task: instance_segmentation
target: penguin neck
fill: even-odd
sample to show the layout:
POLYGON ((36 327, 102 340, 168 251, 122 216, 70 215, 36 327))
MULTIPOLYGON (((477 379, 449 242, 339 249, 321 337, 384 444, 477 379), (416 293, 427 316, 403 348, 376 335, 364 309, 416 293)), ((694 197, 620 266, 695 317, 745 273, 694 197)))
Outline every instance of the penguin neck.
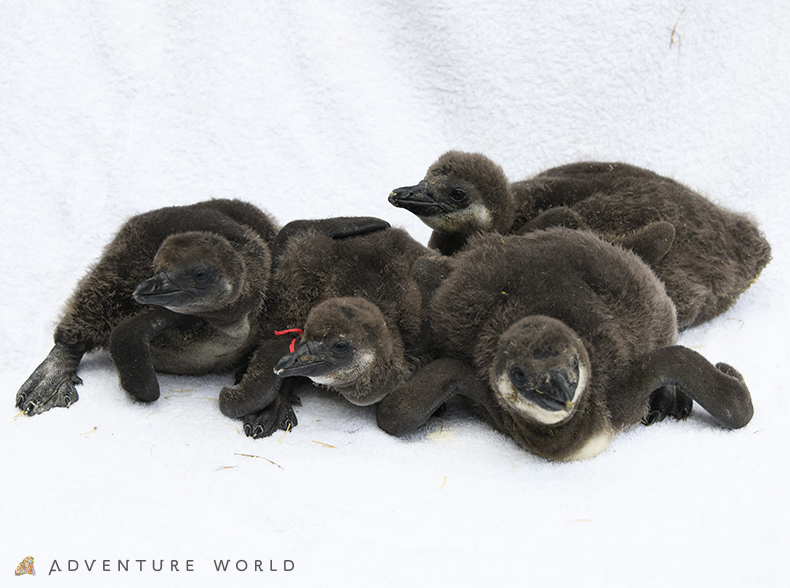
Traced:
POLYGON ((373 351, 374 357, 369 369, 362 374, 357 379, 345 386, 333 386, 343 395, 353 403, 353 397, 367 398, 372 399, 368 404, 380 401, 396 386, 405 381, 411 373, 409 366, 404 357, 402 344, 399 335, 390 328, 389 332, 393 340, 388 352, 380 348, 373 351))
POLYGON ((215 329, 233 338, 242 339, 246 338, 249 334, 262 305, 262 301, 251 295, 241 296, 230 305, 214 311, 201 312, 198 316, 206 321, 215 329))
POLYGON ((267 292, 271 276, 268 249, 259 237, 253 237, 247 244, 245 248, 245 258, 261 260, 260 265, 247 263, 232 302, 220 308, 199 313, 200 317, 207 321, 212 327, 234 338, 246 338, 250 332, 259 328, 259 320, 266 312, 269 303, 267 292))

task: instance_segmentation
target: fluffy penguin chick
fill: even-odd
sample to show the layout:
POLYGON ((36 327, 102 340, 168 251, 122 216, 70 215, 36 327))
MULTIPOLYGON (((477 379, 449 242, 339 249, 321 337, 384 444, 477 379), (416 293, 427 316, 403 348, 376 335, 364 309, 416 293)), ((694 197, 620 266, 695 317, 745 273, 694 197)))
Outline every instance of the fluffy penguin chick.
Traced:
POLYGON ((355 405, 366 406, 380 401, 393 387, 406 379, 409 373, 409 368, 403 356, 403 345, 399 332, 388 327, 385 319, 379 308, 365 299, 345 297, 326 300, 311 310, 306 321, 299 346, 276 364, 274 371, 279 377, 306 376, 315 383, 335 390, 355 405))
MULTIPOLYGON (((340 303, 346 312, 366 317, 365 328, 371 328, 381 317, 386 327, 384 341, 401 341, 402 351, 395 352, 413 370, 427 361, 431 348, 427 333, 425 297, 427 293, 413 276, 412 263, 426 255, 436 257, 435 253, 413 239, 402 229, 387 228, 343 239, 333 239, 310 230, 291 236, 278 259, 273 279, 272 299, 264 333, 272 333, 270 340, 263 343, 267 351, 258 350, 250 363, 250 371, 255 373, 254 384, 237 390, 227 389, 220 394, 220 408, 226 416, 245 417, 245 431, 249 436, 261 437, 272 433, 272 423, 283 421, 265 408, 276 402, 275 412, 283 410, 287 404, 278 393, 282 380, 275 375, 274 367, 288 350, 288 341, 282 337, 274 338, 273 331, 304 329, 309 316, 313 317, 315 326, 327 320, 325 327, 335 329, 338 336, 359 332, 354 328, 340 329, 343 317, 334 313, 340 303), (376 313, 360 301, 355 304, 333 302, 317 310, 323 302, 339 298, 363 299, 375 307, 376 313)), ((366 402, 372 402, 378 391, 362 392, 366 387, 365 379, 380 380, 386 365, 392 361, 393 377, 401 370, 398 360, 382 360, 391 351, 378 347, 375 360, 363 378, 349 389, 349 399, 354 402, 352 390, 358 387, 359 398, 372 394, 366 402)), ((322 326, 307 327, 304 342, 310 341, 311 349, 323 335, 322 326)), ((382 344, 366 340, 370 350, 382 344)), ((337 381, 322 380, 336 389, 337 381)), ((361 360, 366 355, 354 353, 354 358, 361 360)), ((280 375, 293 375, 294 372, 284 371, 280 375)))
POLYGON ((589 229, 606 239, 633 249, 648 262, 663 282, 678 311, 678 325, 681 330, 705 322, 725 311, 753 282, 770 259, 770 246, 753 222, 744 216, 719 207, 684 185, 645 169, 621 163, 581 162, 550 169, 528 180, 509 183, 501 167, 482 154, 451 151, 441 156, 429 169, 423 181, 415 186, 396 189, 388 196, 392 204, 409 210, 434 229, 428 245, 449 256, 461 249, 471 235, 478 232, 523 233, 552 226, 589 229), (670 230, 660 251, 641 251, 634 233, 662 222, 670 230))
POLYGON ((736 370, 724 364, 713 366, 699 354, 675 344, 677 337, 674 306, 650 268, 636 254, 604 241, 587 231, 556 228, 520 236, 481 235, 472 239, 467 250, 449 260, 451 270, 436 291, 430 308, 432 335, 444 358, 431 362, 381 402, 378 413, 380 427, 399 435, 416 429, 448 397, 460 393, 478 402, 493 425, 533 453, 552 459, 569 460, 589 458, 603 450, 617 433, 647 417, 656 397, 671 397, 676 389, 698 402, 725 427, 736 428, 748 424, 753 412, 749 392, 736 370))
MULTIPOLYGON (((168 329, 153 339, 149 345, 155 371, 192 374, 226 370, 235 367, 249 352, 255 340, 257 319, 268 284, 268 275, 247 269, 250 263, 255 264, 257 255, 266 258, 266 248, 257 243, 253 247, 237 251, 225 237, 207 232, 186 232, 168 237, 157 252, 153 264, 154 276, 140 283, 131 295, 138 304, 160 307, 177 314, 202 318, 200 322, 194 321, 189 329, 168 329)), ((122 323, 112 334, 110 349, 116 365, 126 362, 125 351, 117 342, 124 327, 122 323)))
POLYGON ((15 404, 29 416, 59 406, 67 407, 78 399, 75 385, 82 382, 75 373, 83 354, 97 348, 108 348, 124 389, 137 399, 151 401, 160 396, 154 370, 189 374, 228 370, 238 364, 253 348, 256 338, 255 326, 264 307, 271 270, 271 260, 268 245, 277 233, 277 226, 267 214, 250 204, 236 200, 211 200, 191 205, 158 209, 130 218, 106 247, 100 259, 80 281, 55 331, 55 348, 18 391, 15 404))

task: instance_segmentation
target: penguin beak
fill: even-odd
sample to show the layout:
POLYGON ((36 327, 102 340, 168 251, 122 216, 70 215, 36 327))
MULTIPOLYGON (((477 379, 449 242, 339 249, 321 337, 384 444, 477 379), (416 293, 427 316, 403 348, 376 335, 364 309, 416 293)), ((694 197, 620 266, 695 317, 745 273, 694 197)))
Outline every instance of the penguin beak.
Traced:
POLYGON ((282 357, 277 363, 274 368, 274 373, 280 377, 303 376, 307 377, 323 375, 332 365, 329 359, 329 354, 325 348, 318 343, 303 343, 292 352, 282 357))
POLYGON ((160 272, 154 276, 138 284, 132 295, 133 299, 140 304, 148 304, 157 306, 172 307, 177 307, 193 297, 191 294, 178 287, 173 284, 165 272, 160 272))
POLYGON ((553 369, 548 371, 545 379, 536 386, 535 390, 539 395, 538 399, 548 410, 564 410, 568 412, 572 411, 574 395, 577 387, 577 382, 571 382, 565 370, 553 369))
POLYGON ((397 207, 404 208, 418 216, 435 216, 444 213, 442 205, 428 194, 428 185, 425 180, 414 186, 397 188, 390 193, 388 199, 391 204, 397 207))

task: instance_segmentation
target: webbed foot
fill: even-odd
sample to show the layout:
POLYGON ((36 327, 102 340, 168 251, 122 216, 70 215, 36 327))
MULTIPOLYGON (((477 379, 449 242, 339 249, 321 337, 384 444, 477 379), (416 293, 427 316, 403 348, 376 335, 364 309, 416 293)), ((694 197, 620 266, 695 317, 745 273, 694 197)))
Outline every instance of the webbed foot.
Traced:
POLYGON ((693 400, 674 386, 663 386, 652 393, 650 397, 650 402, 648 412, 642 420, 642 424, 649 425, 662 421, 665 417, 670 416, 678 420, 686 420, 691 413, 693 405, 693 400))
POLYGON ((293 378, 288 378, 284 382, 279 393, 271 404, 259 412, 248 415, 243 418, 245 435, 256 439, 270 436, 277 430, 288 430, 294 428, 298 423, 293 408, 293 404, 300 405, 300 399, 291 392, 293 378))
POLYGON ((83 383, 76 374, 76 370, 83 353, 75 351, 67 345, 62 343, 57 343, 46 358, 36 369, 21 387, 16 396, 16 406, 29 416, 39 414, 56 407, 68 407, 79 399, 75 386, 83 383))

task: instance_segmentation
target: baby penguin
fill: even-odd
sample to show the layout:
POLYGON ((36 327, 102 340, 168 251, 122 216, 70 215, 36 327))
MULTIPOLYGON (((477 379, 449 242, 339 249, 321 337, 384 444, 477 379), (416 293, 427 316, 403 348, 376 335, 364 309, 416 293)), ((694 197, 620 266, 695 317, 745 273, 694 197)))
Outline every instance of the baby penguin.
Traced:
POLYGON ((751 284, 770 260, 770 246, 753 222, 744 216, 719 207, 684 185, 645 169, 621 163, 582 162, 549 169, 528 180, 510 183, 499 166, 481 154, 450 151, 441 156, 429 169, 423 181, 415 186, 396 189, 388 196, 391 204, 408 209, 435 230, 428 244, 447 256, 458 252, 472 235, 482 232, 521 234, 554 226, 589 229, 605 239, 635 250, 652 268, 663 282, 678 311, 678 325, 681 330, 705 322, 724 312, 751 284), (639 232, 644 230, 662 236, 653 249, 642 250, 632 244, 633 238, 642 243, 639 232))
POLYGON ((253 205, 236 200, 211 200, 191 205, 163 208, 132 217, 121 228, 92 269, 81 279, 55 331, 55 347, 17 392, 16 405, 30 416, 58 406, 68 407, 79 398, 75 386, 82 382, 75 372, 85 352, 108 347, 123 388, 136 399, 149 402, 158 399, 159 388, 154 371, 189 374, 224 371, 238 366, 255 347, 260 313, 265 310, 271 270, 269 244, 277 233, 277 225, 268 215, 253 205))
POLYGON ((382 230, 338 240, 328 238, 311 230, 296 233, 289 238, 277 259, 268 324, 263 333, 271 333, 269 340, 263 341, 250 362, 246 382, 235 388, 227 388, 220 393, 220 408, 225 415, 244 419, 247 435, 255 437, 267 436, 286 422, 294 422, 288 397, 289 378, 284 382, 278 377, 301 375, 337 390, 355 404, 370 404, 379 401, 389 388, 424 363, 431 346, 426 334, 424 291, 413 276, 412 265, 417 258, 436 255, 400 229, 387 228, 382 230), (289 341, 274 336, 274 332, 304 330, 299 348, 288 351, 289 341))
POLYGON ((412 371, 404 356, 403 342, 398 329, 388 324, 380 309, 366 299, 359 297, 339 297, 326 300, 311 310, 305 323, 299 346, 292 352, 284 356, 275 366, 274 371, 279 377, 306 376, 315 383, 335 390, 355 405, 365 406, 379 402, 395 386, 405 381, 412 371))
POLYGON ((661 282, 638 256, 587 231, 555 228, 519 236, 480 235, 471 239, 469 247, 457 256, 439 261, 421 260, 414 266, 424 272, 448 273, 435 292, 430 308, 432 338, 441 355, 384 398, 378 408, 378 424, 389 433, 402 434, 415 430, 449 397, 460 393, 479 403, 491 423, 529 451, 551 459, 574 460, 596 456, 623 429, 651 417, 655 420, 667 415, 684 418, 690 410, 689 398, 698 401, 719 423, 728 428, 745 427, 753 413, 750 395, 740 375, 727 364, 712 365, 698 353, 678 345, 674 307, 661 282))

